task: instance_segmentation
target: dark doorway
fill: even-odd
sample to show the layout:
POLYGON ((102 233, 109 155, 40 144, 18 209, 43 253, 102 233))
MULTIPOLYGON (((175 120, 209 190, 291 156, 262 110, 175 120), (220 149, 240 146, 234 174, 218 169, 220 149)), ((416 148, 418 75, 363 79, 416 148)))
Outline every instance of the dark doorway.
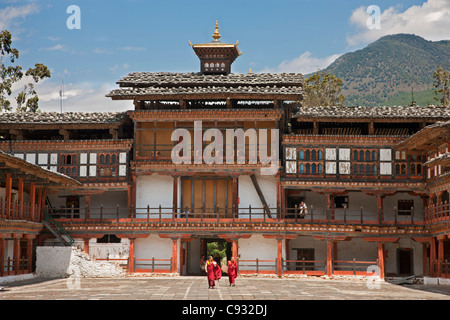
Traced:
MULTIPOLYGON (((294 250, 298 251, 297 252, 297 260, 303 261, 303 259, 306 261, 314 261, 314 256, 315 256, 313 248, 295 248, 294 250)), ((314 268, 314 262, 305 262, 304 266, 306 271, 307 270, 313 270, 314 268)), ((296 265, 296 270, 302 270, 303 268, 303 262, 297 262, 296 265)))
MULTIPOLYGON (((304 197, 296 196, 288 196, 287 199, 287 213, 286 218, 295 218, 295 208, 297 208, 302 201, 305 201, 304 197)), ((297 213, 298 215, 298 210, 297 213)))
POLYGON ((406 249, 398 249, 398 274, 403 276, 404 275, 412 275, 413 271, 412 264, 412 250, 408 248, 404 248, 406 249))

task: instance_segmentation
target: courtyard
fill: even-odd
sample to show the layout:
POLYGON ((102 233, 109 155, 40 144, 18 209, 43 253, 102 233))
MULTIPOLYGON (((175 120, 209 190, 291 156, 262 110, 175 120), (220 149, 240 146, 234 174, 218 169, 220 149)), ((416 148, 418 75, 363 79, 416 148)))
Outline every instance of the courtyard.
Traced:
POLYGON ((235 288, 229 286, 226 276, 216 283, 216 289, 208 289, 206 277, 196 276, 164 276, 143 277, 107 278, 74 278, 47 280, 36 279, 1 285, 3 289, 0 293, 0 300, 181 300, 311 300, 450 300, 450 286, 442 285, 424 285, 420 284, 406 285, 398 285, 387 282, 373 282, 368 279, 345 279, 341 280, 317 278, 276 278, 254 277, 237 277, 235 288))

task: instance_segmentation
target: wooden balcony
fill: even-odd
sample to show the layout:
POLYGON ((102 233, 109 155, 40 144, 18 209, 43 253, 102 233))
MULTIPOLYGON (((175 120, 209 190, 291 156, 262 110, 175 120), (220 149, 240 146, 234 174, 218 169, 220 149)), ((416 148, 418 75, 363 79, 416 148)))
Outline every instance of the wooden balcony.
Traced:
POLYGON ((128 230, 134 233, 163 232, 184 232, 188 233, 205 232, 245 232, 271 232, 280 231, 293 233, 322 231, 339 232, 360 232, 364 229, 373 232, 385 227, 395 234, 400 229, 412 229, 411 233, 420 234, 428 233, 423 211, 414 210, 407 217, 397 210, 380 212, 363 209, 357 210, 344 210, 317 208, 310 208, 307 214, 302 214, 295 208, 254 208, 250 206, 245 208, 186 208, 158 207, 148 206, 144 208, 108 207, 62 208, 49 213, 71 234, 76 237, 76 233, 82 234, 97 233, 101 234, 114 233, 122 233, 128 230))

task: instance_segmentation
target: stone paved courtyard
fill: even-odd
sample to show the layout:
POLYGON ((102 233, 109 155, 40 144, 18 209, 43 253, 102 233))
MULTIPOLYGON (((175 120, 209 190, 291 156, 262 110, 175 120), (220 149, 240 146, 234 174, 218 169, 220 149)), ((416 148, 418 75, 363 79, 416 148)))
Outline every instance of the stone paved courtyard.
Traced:
POLYGON ((380 282, 378 287, 373 283, 369 283, 365 280, 333 280, 316 278, 294 279, 238 277, 236 287, 229 287, 224 277, 218 284, 215 289, 208 289, 206 277, 160 277, 130 277, 113 279, 109 278, 74 278, 50 280, 41 280, 37 279, 2 285, 5 289, 0 292, 0 300, 331 300, 450 300, 450 286, 396 285, 385 282, 380 282))

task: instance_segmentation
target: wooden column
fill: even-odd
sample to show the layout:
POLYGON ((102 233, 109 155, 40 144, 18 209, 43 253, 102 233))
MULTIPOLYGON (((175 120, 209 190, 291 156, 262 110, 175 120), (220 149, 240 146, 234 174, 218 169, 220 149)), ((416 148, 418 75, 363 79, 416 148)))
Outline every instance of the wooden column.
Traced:
POLYGON ((238 176, 233 176, 233 215, 237 217, 238 211, 238 176))
POLYGON ((444 260, 444 236, 440 236, 442 237, 438 237, 438 255, 437 276, 439 277, 441 276, 442 268, 442 264, 444 260))
POLYGON ((282 275, 282 244, 283 238, 277 238, 277 268, 276 266, 277 272, 277 274, 280 278, 282 275))
POLYGON ((436 270, 434 266, 435 266, 436 260, 436 244, 435 237, 432 237, 430 241, 430 276, 436 276, 436 270))
POLYGON ((385 271, 384 252, 384 243, 382 242, 378 242, 378 259, 379 275, 380 279, 384 279, 385 277, 385 271))
POLYGON ((6 179, 5 194, 6 212, 6 217, 7 219, 11 218, 11 212, 12 192, 12 180, 11 175, 10 173, 6 173, 6 179))
POLYGON ((89 219, 90 217, 90 206, 91 202, 90 202, 92 195, 87 195, 83 196, 85 197, 85 215, 86 219, 89 219))
POLYGON ((172 237, 172 268, 171 273, 177 273, 177 257, 178 241, 178 237, 172 237))
POLYGON ((35 184, 36 183, 32 182, 30 184, 30 193, 31 217, 32 221, 35 221, 35 197, 36 195, 35 184))
POLYGON ((15 275, 18 275, 20 270, 19 271, 20 261, 20 239, 21 235, 19 234, 14 234, 13 254, 14 260, 14 271, 15 275))
POLYGON ((377 217, 379 222, 382 223, 384 220, 384 209, 383 200, 384 196, 378 195, 376 196, 377 202, 377 209, 378 217, 377 217))
POLYGON ((278 172, 276 176, 276 180, 277 196, 277 215, 280 216, 281 212, 282 201, 281 188, 281 172, 278 172))
POLYGON ((41 209, 42 201, 42 188, 40 187, 38 188, 37 189, 37 212, 35 212, 36 217, 36 221, 41 221, 41 213, 42 207, 41 209))
POLYGON ((27 239, 27 267, 28 273, 31 273, 32 266, 33 248, 33 238, 29 237, 27 239))
POLYGON ((84 252, 87 254, 89 254, 89 244, 90 238, 85 238, 84 241, 84 252))
POLYGON ((130 243, 129 254, 128 272, 130 273, 134 273, 135 265, 134 266, 135 254, 135 238, 129 238, 130 243))
POLYGON ((178 176, 174 175, 176 176, 173 176, 173 212, 176 213, 177 213, 178 203, 178 176))
POLYGON ((237 241, 239 240, 236 239, 232 239, 232 255, 235 261, 237 262, 238 256, 238 245, 237 241))
POLYGON ((38 221, 43 221, 44 219, 45 210, 46 204, 47 191, 47 187, 43 187, 42 189, 42 193, 40 207, 41 207, 40 214, 40 220, 38 221))
POLYGON ((23 180, 24 179, 20 178, 18 180, 18 198, 19 212, 18 210, 19 215, 19 219, 23 219, 23 191, 24 187, 23 180))
POLYGON ((327 253, 326 270, 326 275, 329 277, 331 277, 333 272, 332 269, 332 242, 334 241, 328 240, 327 241, 327 253))

